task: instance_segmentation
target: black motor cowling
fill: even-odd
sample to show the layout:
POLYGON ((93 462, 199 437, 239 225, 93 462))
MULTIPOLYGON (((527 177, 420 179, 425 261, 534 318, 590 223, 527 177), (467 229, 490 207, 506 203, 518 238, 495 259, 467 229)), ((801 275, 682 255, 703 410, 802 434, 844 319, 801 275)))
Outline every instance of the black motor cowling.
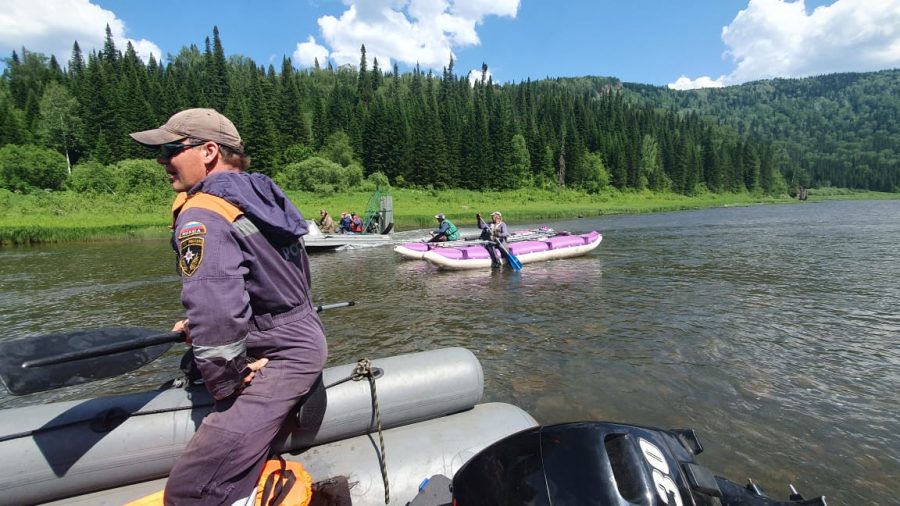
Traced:
POLYGON ((605 422, 578 422, 530 428, 508 437, 484 449, 467 462, 452 478, 452 495, 455 506, 506 505, 597 505, 690 506, 721 505, 726 506, 825 505, 824 497, 806 500, 794 492, 787 502, 772 501, 751 483, 746 488, 717 476, 693 460, 703 450, 693 430, 666 430, 605 422))

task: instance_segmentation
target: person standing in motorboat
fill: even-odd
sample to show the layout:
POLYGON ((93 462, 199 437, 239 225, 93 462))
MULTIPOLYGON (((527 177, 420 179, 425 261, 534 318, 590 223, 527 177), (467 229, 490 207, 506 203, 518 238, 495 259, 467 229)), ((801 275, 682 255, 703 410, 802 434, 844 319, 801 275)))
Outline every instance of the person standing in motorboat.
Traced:
POLYGON ((324 209, 320 209, 320 218, 317 223, 322 233, 330 234, 336 233, 337 229, 335 224, 329 213, 324 209))
POLYGON ((213 109, 188 109, 175 114, 162 127, 130 134, 137 143, 160 151, 157 160, 165 169, 177 194, 173 208, 173 244, 182 281, 182 299, 187 318, 176 323, 173 330, 184 332, 205 385, 215 400, 214 410, 205 417, 170 473, 164 492, 165 505, 242 504, 255 495, 259 476, 268 457, 273 438, 307 392, 319 381, 328 355, 324 329, 311 300, 309 261, 303 240, 308 225, 299 211, 272 180, 263 174, 243 172, 250 164, 239 133, 231 121, 213 109))
POLYGON ((426 242, 442 242, 451 241, 459 239, 460 234, 456 226, 448 219, 447 220, 443 213, 440 213, 435 216, 439 223, 439 228, 431 232, 432 237, 426 242))
MULTIPOLYGON (((476 216, 477 226, 482 230, 481 235, 481 240, 490 241, 494 243, 506 243, 509 236, 508 228, 506 224, 502 219, 502 214, 498 211, 491 212, 491 223, 486 223, 479 212, 476 216)), ((496 247, 487 244, 486 248, 491 258, 493 268, 499 268, 501 265, 496 247)))

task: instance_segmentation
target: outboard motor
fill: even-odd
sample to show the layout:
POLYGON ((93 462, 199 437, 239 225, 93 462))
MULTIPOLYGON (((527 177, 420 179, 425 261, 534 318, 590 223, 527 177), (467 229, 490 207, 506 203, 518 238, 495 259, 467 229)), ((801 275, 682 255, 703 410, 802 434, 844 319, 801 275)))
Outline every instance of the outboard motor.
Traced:
POLYGON ((694 456, 702 452, 702 447, 693 430, 666 430, 605 422, 580 422, 530 428, 508 437, 484 449, 462 466, 452 479, 452 502, 453 506, 548 505, 737 506, 826 506, 824 496, 805 501, 791 486, 792 493, 786 502, 771 500, 752 481, 745 487, 718 476, 694 461, 694 456))

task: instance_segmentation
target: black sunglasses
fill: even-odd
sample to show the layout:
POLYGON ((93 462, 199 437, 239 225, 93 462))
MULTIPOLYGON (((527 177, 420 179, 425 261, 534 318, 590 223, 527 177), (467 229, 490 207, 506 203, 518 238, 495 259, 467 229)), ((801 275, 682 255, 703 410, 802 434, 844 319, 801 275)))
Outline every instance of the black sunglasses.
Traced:
POLYGON ((202 145, 206 143, 206 141, 202 141, 198 142, 185 144, 179 143, 168 143, 160 145, 159 157, 165 159, 170 159, 174 157, 179 153, 185 149, 202 145))

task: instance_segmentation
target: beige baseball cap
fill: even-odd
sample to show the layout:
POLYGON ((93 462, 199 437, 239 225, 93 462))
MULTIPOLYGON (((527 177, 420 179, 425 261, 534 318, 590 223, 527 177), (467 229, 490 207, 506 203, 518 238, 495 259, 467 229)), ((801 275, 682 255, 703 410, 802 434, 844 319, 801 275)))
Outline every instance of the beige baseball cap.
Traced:
POLYGON ((146 146, 153 147, 187 138, 209 141, 226 146, 241 153, 245 152, 241 137, 233 123, 225 116, 213 109, 207 108, 194 108, 184 110, 175 114, 163 125, 158 128, 129 134, 135 141, 146 146))

